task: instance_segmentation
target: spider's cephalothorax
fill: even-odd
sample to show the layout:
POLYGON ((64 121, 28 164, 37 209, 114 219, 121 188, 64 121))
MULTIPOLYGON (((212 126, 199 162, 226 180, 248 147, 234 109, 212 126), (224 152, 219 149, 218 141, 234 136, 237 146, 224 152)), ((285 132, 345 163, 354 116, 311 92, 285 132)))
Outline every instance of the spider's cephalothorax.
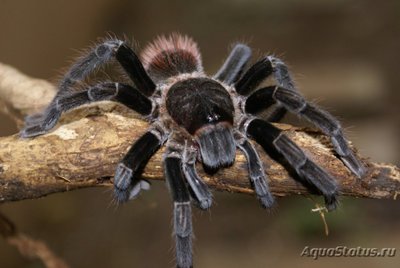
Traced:
POLYGON ((230 95, 222 85, 214 80, 209 78, 202 77, 200 78, 190 78, 177 82, 170 87, 166 96, 166 107, 169 114, 179 127, 183 127, 189 134, 193 136, 199 146, 203 164, 210 169, 214 169, 232 164, 234 160, 236 148, 233 136, 232 128, 234 119, 234 107, 230 95))
POLYGON ((361 177, 366 170, 350 149, 338 121, 329 113, 306 101, 296 89, 285 64, 274 56, 265 56, 246 70, 251 54, 250 48, 243 44, 236 45, 218 72, 212 78, 204 74, 197 45, 190 38, 174 34, 169 37, 160 37, 144 50, 141 61, 125 41, 110 39, 100 44, 73 65, 60 83, 58 93, 43 113, 28 117, 21 136, 25 138, 44 134, 54 127, 62 113, 82 105, 98 101, 109 100, 121 103, 144 116, 150 123, 150 129, 134 143, 117 167, 114 180, 116 200, 124 202, 137 196, 141 189, 148 189, 148 183, 140 178, 140 173, 151 156, 164 144, 168 147, 163 158, 165 175, 174 203, 174 232, 176 240, 176 254, 178 267, 192 267, 192 236, 191 201, 202 209, 208 209, 212 202, 212 195, 195 168, 196 161, 201 161, 206 171, 215 171, 233 164, 237 147, 247 158, 250 181, 262 206, 268 208, 274 204, 274 199, 269 190, 266 175, 258 154, 249 138, 261 145, 268 154, 283 161, 296 174, 295 178, 308 187, 324 196, 327 208, 331 210, 336 208, 338 189, 335 179, 322 168, 318 166, 292 141, 270 122, 280 121, 288 110, 302 117, 314 124, 330 137, 336 153, 344 163, 356 176, 361 177), (75 90, 76 86, 97 68, 112 59, 117 60, 133 83, 105 82, 90 86, 85 90, 75 90), (261 83, 270 76, 274 76, 277 86, 260 87, 261 83), (257 118, 257 114, 267 108, 273 109, 267 119, 257 118))

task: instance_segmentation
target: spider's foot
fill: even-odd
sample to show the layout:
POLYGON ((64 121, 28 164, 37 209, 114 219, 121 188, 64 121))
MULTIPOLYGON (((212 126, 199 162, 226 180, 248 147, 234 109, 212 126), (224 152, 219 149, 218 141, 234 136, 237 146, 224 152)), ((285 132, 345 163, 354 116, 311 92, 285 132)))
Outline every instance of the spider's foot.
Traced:
POLYGON ((121 204, 133 199, 137 197, 141 190, 149 190, 150 188, 150 183, 144 180, 139 180, 135 185, 131 186, 124 190, 120 189, 116 187, 114 189, 114 195, 117 202, 117 203, 121 204))
POLYGON ((202 200, 201 199, 199 205, 201 209, 206 210, 210 208, 212 204, 212 197, 210 196, 206 198, 202 200))
POLYGON ((20 136, 23 138, 28 138, 37 136, 45 134, 47 131, 40 125, 35 125, 33 126, 28 126, 25 128, 20 132, 20 136))
POLYGON ((143 190, 149 190, 150 188, 150 183, 148 181, 144 180, 140 180, 129 190, 129 194, 128 199, 129 200, 135 199, 142 189, 143 190))
POLYGON ((144 180, 140 180, 134 185, 125 190, 120 190, 122 189, 115 188, 115 194, 116 198, 119 203, 123 203, 136 198, 142 190, 150 190, 150 183, 144 180))
POLYGON ((200 200, 195 200, 194 198, 193 202, 194 201, 193 203, 199 208, 203 210, 207 210, 211 207, 212 203, 212 196, 206 196, 200 200))
POLYGON ((57 121, 55 120, 46 124, 28 125, 20 132, 20 136, 23 138, 27 138, 34 137, 45 134, 50 130, 53 128, 57 121))
POLYGON ((187 268, 192 267, 192 230, 191 211, 190 202, 174 202, 174 229, 176 237, 176 255, 178 267, 187 268))
POLYGON ((123 191, 127 190, 130 185, 131 185, 132 181, 132 176, 133 172, 131 168, 127 167, 125 164, 121 163, 120 162, 117 166, 114 178, 114 184, 115 188, 120 190, 123 191))
POLYGON ((362 162, 353 155, 355 154, 350 153, 349 155, 341 157, 341 158, 344 163, 351 171, 354 174, 359 178, 361 178, 365 175, 366 171, 366 170, 365 166, 361 163, 362 162))
POLYGON ((198 182, 195 182, 196 188, 193 187, 191 190, 192 190, 192 203, 198 208, 204 210, 208 210, 212 205, 212 195, 208 188, 205 184, 200 181, 196 181, 198 182))
POLYGON ((269 193, 263 196, 258 196, 259 201, 262 207, 266 209, 271 208, 272 208, 275 203, 273 202, 275 202, 274 198, 271 193, 269 193))
POLYGON ((46 133, 55 126, 61 115, 61 111, 56 107, 51 107, 51 108, 47 110, 46 115, 45 117, 38 114, 33 115, 26 118, 26 127, 20 132, 20 136, 23 138, 35 137, 36 136, 42 135, 46 133))
POLYGON ((331 137, 331 140, 336 149, 336 151, 339 157, 349 170, 359 178, 360 178, 364 176, 366 172, 366 168, 365 167, 348 146, 346 141, 343 135, 337 135, 333 137, 331 137))
POLYGON ((325 202, 325 207, 326 207, 328 211, 332 211, 336 209, 338 205, 337 195, 335 194, 333 194, 328 196, 326 195, 324 196, 325 202))
POLYGON ((133 170, 122 163, 119 163, 116 169, 114 180, 114 184, 115 190, 114 189, 116 199, 120 203, 122 203, 135 198, 139 194, 142 189, 146 190, 150 189, 150 183, 144 180, 140 180, 135 182, 132 181, 133 175, 133 170))
POLYGON ((182 268, 189 268, 193 267, 192 264, 192 243, 190 235, 188 236, 183 237, 177 236, 176 239, 176 251, 177 257, 176 255, 177 261, 177 267, 182 268))
POLYGON ((256 194, 263 208, 269 208, 273 206, 274 202, 274 198, 270 191, 266 181, 264 177, 255 177, 253 181, 253 187, 256 194))
POLYGON ((26 116, 24 120, 25 126, 26 127, 27 127, 31 126, 36 125, 43 121, 43 114, 39 113, 35 114, 34 114, 26 116))
POLYGON ((115 187, 114 190, 114 197, 117 204, 121 204, 127 202, 129 199, 129 194, 127 190, 122 190, 115 187))

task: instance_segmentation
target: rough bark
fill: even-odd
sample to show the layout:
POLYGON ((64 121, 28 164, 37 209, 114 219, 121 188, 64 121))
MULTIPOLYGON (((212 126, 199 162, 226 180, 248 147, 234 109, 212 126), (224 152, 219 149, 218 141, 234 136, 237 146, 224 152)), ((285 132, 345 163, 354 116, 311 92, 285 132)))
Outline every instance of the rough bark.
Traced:
POLYGON ((0 110, 12 117, 19 125, 23 124, 21 118, 25 115, 35 113, 39 111, 49 103, 55 94, 55 88, 52 84, 45 80, 41 79, 32 78, 23 74, 11 66, 0 63, 0 110))
MULTIPOLYGON (((115 166, 130 146, 147 129, 147 123, 139 119, 136 114, 119 105, 108 102, 104 102, 99 105, 78 109, 63 116, 61 122, 48 134, 31 139, 22 139, 17 135, 0 138, 0 203, 11 201, 41 197, 51 193, 61 192, 85 187, 100 186, 111 186, 115 166)), ((291 138, 307 152, 308 156, 332 174, 337 180, 343 195, 373 198, 395 198, 400 191, 400 172, 398 167, 390 164, 374 163, 361 157, 368 168, 368 174, 362 179, 355 178, 334 154, 328 137, 317 131, 297 128, 289 125, 277 124, 291 138)), ((32 83, 38 80, 21 75, 14 70, 19 80, 13 82, 13 75, 4 76, 6 66, 0 64, 0 99, 22 115, 29 113, 45 105, 54 96, 54 87, 44 82, 34 90, 38 90, 44 94, 32 94, 32 83), (23 109, 16 103, 24 103, 23 109), (15 97, 17 93, 17 98, 8 98, 9 94, 15 97), (12 81, 5 84, 4 80, 12 81)), ((243 155, 238 152, 234 166, 220 171, 212 176, 203 173, 201 165, 197 167, 206 183, 218 190, 245 193, 252 193, 248 179, 246 162, 243 155)), ((284 167, 272 160, 257 147, 261 155, 272 192, 278 196, 309 193, 302 185, 293 180, 284 167)), ((161 160, 163 150, 161 150, 153 156, 144 171, 143 178, 151 180, 163 180, 161 160)))

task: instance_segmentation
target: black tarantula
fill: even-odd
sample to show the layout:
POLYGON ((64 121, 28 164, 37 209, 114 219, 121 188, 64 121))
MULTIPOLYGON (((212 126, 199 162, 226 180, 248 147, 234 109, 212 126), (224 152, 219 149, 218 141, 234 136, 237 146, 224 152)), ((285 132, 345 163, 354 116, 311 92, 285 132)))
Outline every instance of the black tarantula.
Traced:
POLYGON ((243 44, 236 44, 219 71, 212 78, 204 73, 197 44, 190 37, 173 34, 168 37, 160 37, 147 47, 139 58, 126 42, 113 38, 104 41, 75 63, 60 82, 58 93, 43 113, 28 117, 21 137, 26 138, 44 134, 54 127, 62 113, 85 104, 107 100, 119 102, 142 115, 150 124, 148 131, 133 144, 116 168, 114 182, 116 199, 121 203, 132 199, 143 189, 148 188, 148 183, 140 178, 140 173, 151 156, 165 143, 167 148, 163 158, 164 172, 173 200, 173 225, 176 242, 176 258, 178 267, 192 267, 192 234, 191 201, 202 209, 209 209, 212 203, 212 196, 208 187, 196 172, 195 163, 199 160, 207 171, 213 171, 233 165, 236 148, 240 149, 247 159, 250 182, 262 206, 269 209, 274 203, 274 198, 269 189, 266 175, 258 154, 249 138, 262 146, 267 154, 279 156, 293 171, 297 179, 312 190, 323 195, 328 210, 334 209, 337 204, 338 186, 330 174, 316 164, 290 139, 271 123, 278 121, 289 111, 309 121, 330 137, 336 154, 357 177, 362 177, 366 170, 349 147, 339 122, 329 113, 306 101, 296 89, 285 64, 278 58, 266 55, 246 70, 251 54, 250 48, 243 44), (115 58, 135 85, 116 82, 102 82, 77 92, 74 87, 99 67, 115 58), (261 83, 271 75, 278 85, 261 87, 261 83), (272 111, 266 120, 260 119, 256 114, 270 107, 272 111))

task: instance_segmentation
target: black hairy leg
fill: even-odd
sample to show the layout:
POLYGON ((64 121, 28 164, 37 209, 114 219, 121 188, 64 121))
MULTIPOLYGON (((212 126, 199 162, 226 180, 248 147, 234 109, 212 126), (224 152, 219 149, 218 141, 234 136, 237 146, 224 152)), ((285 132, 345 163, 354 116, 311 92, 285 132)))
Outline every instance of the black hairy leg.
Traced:
POLYGON ((158 150, 165 140, 163 133, 159 133, 154 130, 147 132, 138 139, 129 150, 121 161, 117 166, 114 179, 114 189, 115 197, 118 203, 122 203, 134 198, 135 198, 141 189, 150 188, 147 182, 139 178, 145 166, 153 154, 158 150))
POLYGON ((338 187, 335 181, 325 170, 318 166, 311 160, 306 155, 297 145, 272 124, 260 119, 253 119, 249 122, 247 122, 247 133, 258 143, 262 146, 267 154, 270 154, 275 151, 279 153, 295 171, 300 178, 304 180, 300 181, 307 187, 312 186, 313 191, 315 187, 324 196, 327 209, 332 210, 336 208, 337 204, 338 187))
MULTIPOLYGON (((271 56, 266 56, 254 64, 242 77, 236 84, 236 88, 238 93, 242 95, 247 95, 253 91, 267 78, 272 75, 278 85, 294 91, 296 90, 294 83, 292 79, 289 71, 286 65, 283 61, 278 58, 271 56)), ((284 107, 278 103, 272 103, 267 106, 275 105, 266 120, 272 122, 277 122, 281 120, 285 115, 287 111, 285 107, 284 107)))
POLYGON ((177 266, 180 268, 188 268, 192 267, 193 260, 192 259, 192 217, 190 199, 190 195, 185 182, 185 177, 182 168, 182 159, 174 155, 174 153, 167 153, 164 162, 164 170, 166 179, 172 196, 174 207, 173 223, 176 246, 176 254, 177 266))
MULTIPOLYGON (((65 95, 71 95, 74 90, 74 86, 107 62, 114 58, 118 61, 140 92, 146 96, 151 96, 155 90, 156 86, 152 80, 150 79, 138 57, 125 41, 114 39, 110 39, 98 45, 78 60, 75 63, 64 76, 59 84, 57 93, 53 100, 49 106, 55 106, 56 101, 65 95)), ((25 122, 26 126, 34 125, 43 120, 46 115, 45 113, 52 113, 51 109, 47 109, 43 114, 36 114, 25 118, 25 122)))
POLYGON ((309 103, 296 91, 284 88, 284 87, 277 86, 275 87, 267 87, 259 89, 249 96, 246 102, 245 108, 246 112, 254 114, 257 113, 263 109, 263 103, 269 105, 272 103, 278 103, 286 109, 295 114, 308 120, 330 137, 335 150, 339 157, 344 163, 356 176, 361 177, 365 174, 365 169, 361 162, 357 159, 349 147, 347 141, 344 136, 340 123, 330 114, 314 105, 309 103))
MULTIPOLYGON (((273 68, 273 75, 278 85, 285 88, 294 91, 298 91, 295 87, 294 83, 287 66, 283 61, 278 58, 272 56, 268 56, 268 60, 269 59, 273 68)), ((278 122, 286 115, 287 111, 286 107, 282 106, 280 103, 276 103, 276 104, 271 111, 266 121, 274 122, 278 122)))
POLYGON ((92 87, 87 90, 76 92, 71 91, 60 96, 46 108, 43 114, 34 118, 22 131, 20 135, 25 138, 44 134, 54 127, 62 113, 77 107, 87 104, 100 101, 109 100, 117 102, 122 104, 143 115, 149 115, 152 110, 152 105, 151 101, 132 86, 125 84, 108 82, 110 83, 102 83, 92 87))
POLYGON ((59 89, 58 94, 63 94, 66 92, 71 91, 76 83, 83 80, 91 73, 114 58, 118 61, 140 92, 147 96, 151 96, 155 89, 155 85, 146 72, 138 57, 125 41, 115 39, 110 39, 98 45, 83 57, 78 60, 69 70, 59 84, 59 89))
POLYGON ((237 145, 239 149, 243 152, 246 158, 248 166, 249 176, 252 187, 253 187, 257 197, 264 208, 269 208, 273 206, 274 202, 274 198, 269 189, 266 176, 263 165, 261 161, 257 152, 251 143, 244 137, 239 134, 237 141, 237 145))
POLYGON ((242 77, 235 85, 236 89, 239 94, 248 96, 245 105, 245 112, 255 114, 273 105, 276 105, 267 121, 279 121, 285 114, 287 110, 300 116, 308 120, 330 137, 336 152, 345 165, 359 178, 365 174, 365 169, 361 162, 357 159, 349 147, 339 122, 330 114, 314 105, 308 103, 295 88, 287 67, 280 59, 271 56, 267 56, 254 64, 242 77), (271 75, 272 73, 279 86, 273 87, 265 87, 254 91, 261 83, 264 80, 271 75))
POLYGON ((182 168, 187 181, 190 188, 194 203, 201 209, 206 210, 210 208, 212 204, 212 195, 208 187, 204 182, 202 178, 197 174, 195 164, 195 159, 191 160, 193 161, 183 163, 182 168))
POLYGON ((234 85, 237 93, 244 96, 249 94, 255 89, 267 78, 273 73, 273 67, 271 61, 266 57, 252 65, 234 85))
POLYGON ((247 46, 243 44, 236 44, 222 66, 214 76, 214 78, 228 85, 235 83, 242 73, 251 56, 251 49, 247 46))

